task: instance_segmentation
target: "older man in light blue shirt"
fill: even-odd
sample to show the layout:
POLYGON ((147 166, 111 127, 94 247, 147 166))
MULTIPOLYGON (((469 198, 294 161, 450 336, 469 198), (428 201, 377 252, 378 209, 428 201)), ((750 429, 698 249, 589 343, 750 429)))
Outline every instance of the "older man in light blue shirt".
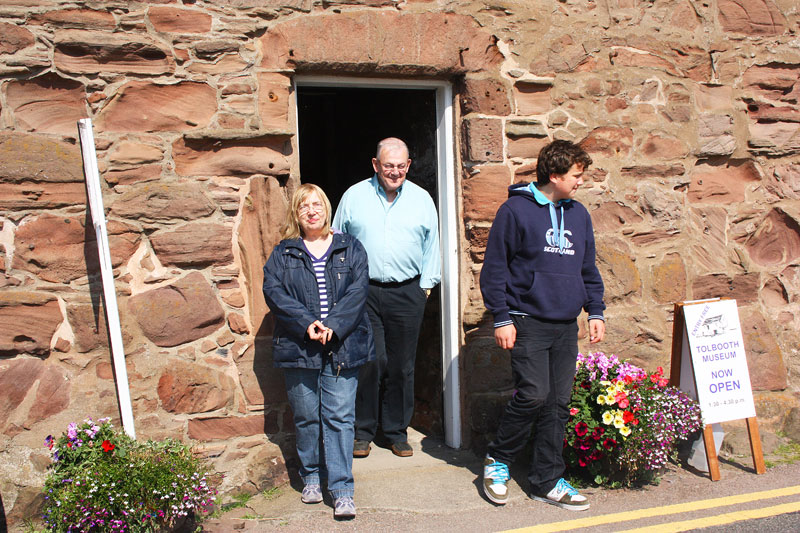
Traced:
POLYGON ((406 179, 411 162, 406 144, 398 138, 389 138, 379 142, 376 157, 371 160, 376 174, 352 186, 344 194, 334 217, 333 226, 358 238, 366 248, 369 259, 370 283, 367 306, 375 337, 377 357, 376 362, 362 366, 357 393, 354 457, 366 457, 377 433, 379 424, 395 455, 405 457, 413 455, 413 450, 407 441, 407 428, 413 415, 414 399, 414 368, 417 343, 427 296, 441 278, 441 262, 438 231, 438 218, 433 200, 425 190, 406 179))

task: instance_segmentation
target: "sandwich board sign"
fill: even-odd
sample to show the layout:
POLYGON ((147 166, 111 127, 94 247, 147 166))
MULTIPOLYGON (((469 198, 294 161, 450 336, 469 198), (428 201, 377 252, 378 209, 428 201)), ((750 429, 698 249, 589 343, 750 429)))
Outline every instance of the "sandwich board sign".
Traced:
POLYGON ((746 355, 736 301, 731 299, 711 299, 677 303, 674 314, 671 377, 671 384, 679 387, 699 402, 705 429, 703 433, 706 455, 712 480, 719 480, 719 466, 713 439, 712 424, 746 418, 756 472, 762 474, 765 470, 746 355))

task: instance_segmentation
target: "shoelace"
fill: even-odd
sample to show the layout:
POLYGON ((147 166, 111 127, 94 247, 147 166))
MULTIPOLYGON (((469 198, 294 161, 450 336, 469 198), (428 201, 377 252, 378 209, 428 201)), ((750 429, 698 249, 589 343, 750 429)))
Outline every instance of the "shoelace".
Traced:
POLYGON ((354 502, 352 498, 346 497, 342 497, 336 500, 336 509, 339 509, 347 507, 354 507, 354 502))
POLYGON ((565 480, 562 477, 558 482, 556 488, 558 492, 565 492, 571 496, 576 496, 579 494, 578 491, 565 480))
POLYGON ((496 482, 505 483, 510 477, 508 467, 505 463, 493 462, 487 466, 487 476, 491 479, 496 482))

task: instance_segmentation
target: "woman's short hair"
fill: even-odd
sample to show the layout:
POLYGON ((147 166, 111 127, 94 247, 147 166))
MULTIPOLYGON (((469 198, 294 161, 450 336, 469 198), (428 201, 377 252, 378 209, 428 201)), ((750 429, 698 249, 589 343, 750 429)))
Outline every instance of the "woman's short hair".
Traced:
POLYGON ((556 140, 542 148, 538 156, 536 169, 537 175, 537 182, 540 186, 549 183, 551 175, 562 175, 567 173, 573 164, 578 164, 585 170, 591 165, 592 161, 591 157, 578 145, 566 140, 556 140))
POLYGON ((281 231, 281 239, 291 239, 301 237, 302 233, 299 222, 299 214, 298 210, 303 203, 312 193, 316 193, 324 207, 325 224, 323 228, 323 234, 327 235, 331 230, 331 213, 332 209, 328 197, 320 187, 311 183, 304 183, 299 186, 297 190, 293 193, 285 223, 281 231))

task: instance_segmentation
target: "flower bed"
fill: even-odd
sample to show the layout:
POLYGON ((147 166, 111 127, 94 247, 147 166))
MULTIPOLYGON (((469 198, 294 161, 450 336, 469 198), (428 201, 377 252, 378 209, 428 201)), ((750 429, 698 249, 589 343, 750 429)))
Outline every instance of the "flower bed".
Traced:
POLYGON ((700 409, 698 404, 677 388, 669 386, 661 367, 651 374, 614 356, 598 352, 585 355, 579 354, 570 407, 570 418, 566 427, 564 456, 569 470, 599 485, 624 486, 649 480, 671 459, 675 459, 677 442, 687 439, 702 426, 700 409))
POLYGON ((124 531, 135 532, 168 530, 187 518, 191 519, 196 511, 207 512, 214 503, 216 491, 208 484, 204 464, 192 455, 188 446, 174 440, 137 442, 126 434, 113 428, 108 419, 101 419, 96 423, 88 418, 80 425, 72 422, 58 439, 48 435, 44 443, 52 451, 53 461, 45 486, 45 500, 44 521, 47 530, 62 532, 95 531, 124 531))

